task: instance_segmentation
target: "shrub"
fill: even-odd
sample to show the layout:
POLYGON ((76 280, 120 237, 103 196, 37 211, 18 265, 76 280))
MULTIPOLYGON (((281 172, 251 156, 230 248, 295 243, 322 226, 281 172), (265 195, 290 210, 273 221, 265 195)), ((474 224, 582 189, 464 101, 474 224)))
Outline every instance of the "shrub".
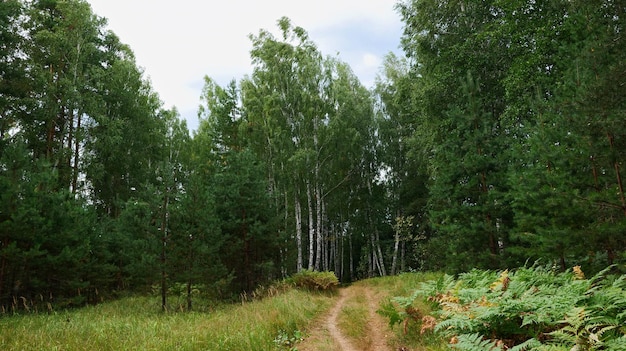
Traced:
POLYGON ((304 270, 293 275, 290 279, 296 287, 305 289, 310 290, 327 291, 331 291, 338 287, 339 283, 338 279, 334 273, 328 271, 324 272, 320 272, 307 270, 304 270))

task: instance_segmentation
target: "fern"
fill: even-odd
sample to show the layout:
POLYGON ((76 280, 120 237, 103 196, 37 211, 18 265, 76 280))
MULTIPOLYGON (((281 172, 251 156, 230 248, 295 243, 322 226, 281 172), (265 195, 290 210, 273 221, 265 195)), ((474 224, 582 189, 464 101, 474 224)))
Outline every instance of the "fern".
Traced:
POLYGON ((606 351, 621 351, 626 350, 626 336, 621 336, 623 337, 615 338, 613 339, 608 341, 604 344, 605 348, 606 351))
POLYGON ((574 307, 566 316, 566 318, 562 321, 565 325, 560 329, 550 333, 555 339, 573 346, 577 345, 583 350, 592 350, 600 348, 604 343, 604 337, 605 333, 615 330, 619 327, 615 319, 608 316, 595 315, 596 311, 588 309, 584 307, 574 307))
POLYGON ((389 319, 389 326, 392 327, 397 324, 401 323, 406 317, 406 313, 402 311, 398 311, 390 300, 385 300, 380 305, 380 309, 377 310, 377 313, 389 319))
POLYGON ((408 298, 397 298, 396 301, 408 306, 419 297, 428 299, 437 310, 432 314, 439 319, 434 332, 446 335, 460 335, 454 349, 471 350, 496 349, 496 343, 486 340, 484 336, 488 336, 495 340, 506 340, 510 350, 521 351, 555 351, 559 350, 602 351, 626 350, 623 346, 626 338, 626 276, 609 276, 610 267, 588 279, 580 267, 563 272, 556 272, 552 267, 534 266, 507 271, 484 271, 474 270, 460 275, 456 280, 449 276, 423 284, 408 298))
POLYGON ((541 346, 542 346, 541 342, 534 338, 531 338, 522 343, 517 345, 510 348, 509 351, 528 351, 533 350, 541 346))
POLYGON ((493 351, 502 350, 502 347, 495 341, 484 339, 482 335, 478 333, 472 334, 461 334, 455 339, 456 343, 455 344, 451 344, 451 348, 459 350, 468 351, 493 351))
POLYGON ((451 276, 446 274, 433 281, 422 282, 419 286, 414 292, 412 296, 412 301, 419 297, 427 298, 447 293, 453 291, 457 289, 457 283, 453 276, 451 276))
POLYGON ((462 315, 454 315, 453 317, 443 320, 438 323, 435 328, 435 332, 443 332, 445 331, 454 333, 465 332, 475 332, 475 324, 469 317, 462 315))

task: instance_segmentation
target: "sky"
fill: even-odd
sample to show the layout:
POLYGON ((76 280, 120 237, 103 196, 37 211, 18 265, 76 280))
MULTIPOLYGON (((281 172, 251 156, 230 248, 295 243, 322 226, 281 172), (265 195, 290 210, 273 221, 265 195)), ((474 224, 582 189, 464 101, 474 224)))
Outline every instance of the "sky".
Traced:
POLYGON ((385 55, 391 51, 401 56, 400 41, 403 26, 398 13, 394 8, 398 0, 221 0, 179 0, 175 1, 153 0, 88 0, 95 14, 108 20, 108 28, 118 35, 123 43, 128 44, 135 54, 137 63, 142 69, 167 109, 175 106, 192 131, 198 126, 197 112, 205 76, 209 76, 223 86, 234 79, 238 81, 245 76, 253 72, 249 53, 252 47, 249 35, 257 35, 262 28, 278 36, 277 21, 284 16, 288 17, 293 25, 304 28, 323 55, 335 56, 348 64, 366 87, 372 87, 385 55))

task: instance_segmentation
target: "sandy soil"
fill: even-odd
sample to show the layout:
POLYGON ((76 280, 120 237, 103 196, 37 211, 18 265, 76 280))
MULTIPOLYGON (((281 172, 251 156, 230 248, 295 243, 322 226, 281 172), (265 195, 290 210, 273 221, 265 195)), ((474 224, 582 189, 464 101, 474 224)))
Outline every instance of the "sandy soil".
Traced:
POLYGON ((340 289, 339 297, 336 303, 322 319, 312 324, 317 326, 307 332, 308 336, 302 343, 298 345, 298 350, 305 351, 317 351, 321 350, 336 351, 389 351, 393 350, 387 344, 387 338, 392 334, 389 330, 388 325, 382 316, 378 315, 376 311, 379 307, 380 297, 371 288, 355 285, 349 287, 340 289), (358 343, 343 334, 338 325, 337 319, 345 303, 350 300, 355 298, 360 295, 364 295, 367 302, 367 307, 369 314, 369 318, 367 327, 366 340, 359 340, 358 343))

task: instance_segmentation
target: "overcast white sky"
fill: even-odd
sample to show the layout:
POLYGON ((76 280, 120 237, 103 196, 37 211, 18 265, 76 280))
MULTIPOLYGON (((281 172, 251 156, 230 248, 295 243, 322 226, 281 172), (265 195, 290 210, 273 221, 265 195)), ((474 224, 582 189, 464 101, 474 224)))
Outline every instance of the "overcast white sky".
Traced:
POLYGON ((183 0, 172 1, 156 0, 88 0, 95 14, 108 19, 108 27, 120 37, 121 41, 129 45, 135 54, 139 66, 144 68, 145 73, 167 108, 176 106, 182 117, 188 120, 189 129, 197 128, 197 113, 204 76, 208 75, 223 86, 233 79, 239 80, 252 71, 249 54, 251 46, 248 34, 258 34, 261 28, 277 34, 277 20, 283 16, 289 17, 293 25, 303 27, 324 55, 336 55, 349 64, 365 86, 371 87, 385 54, 391 51, 401 54, 399 45, 402 28, 400 17, 393 7, 398 0, 230 0, 217 1, 183 0))

